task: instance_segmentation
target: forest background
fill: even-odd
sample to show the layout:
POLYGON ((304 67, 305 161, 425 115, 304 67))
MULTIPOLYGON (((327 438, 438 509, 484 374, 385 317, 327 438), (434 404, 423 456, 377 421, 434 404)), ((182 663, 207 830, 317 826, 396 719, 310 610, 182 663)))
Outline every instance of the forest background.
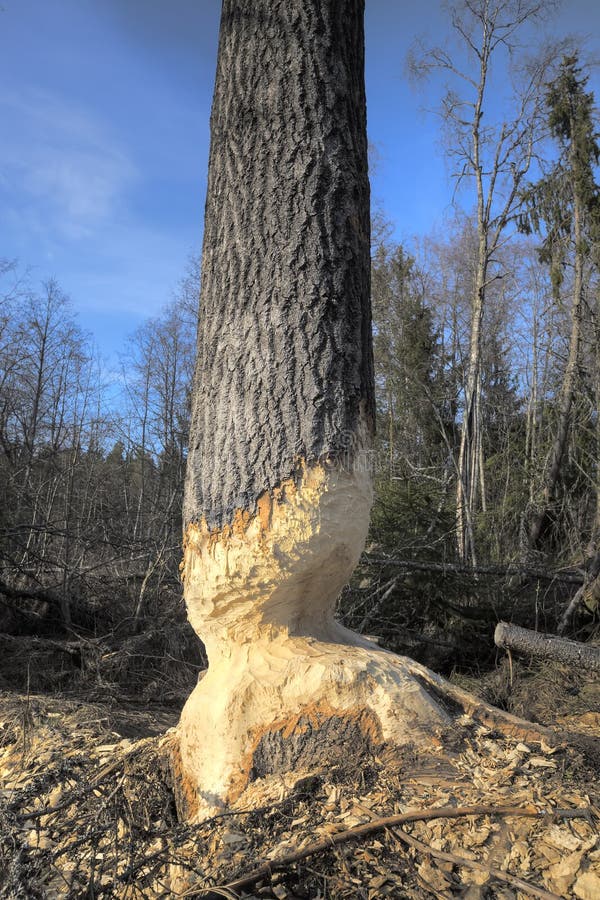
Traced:
MULTIPOLYGON (((372 146, 374 185, 372 274, 378 429, 372 460, 377 488, 369 543, 353 582, 340 599, 340 616, 351 626, 444 672, 482 672, 494 665, 493 628, 500 619, 585 640, 597 636, 600 559, 600 347, 598 119, 591 85, 596 77, 589 45, 569 35, 558 12, 547 3, 494 0, 449 4, 430 40, 412 41, 405 76, 416 83, 412 103, 432 108, 422 118, 432 160, 446 167, 444 216, 434 229, 401 240, 392 216, 397 199, 377 196, 390 147, 372 146)), ((105 338, 103 355, 77 320, 77 300, 66 297, 59 278, 39 276, 48 261, 4 258, 1 268, 0 359, 0 687, 111 691, 162 702, 183 700, 204 664, 203 653, 185 618, 179 579, 182 493, 200 278, 199 252, 195 250, 161 311, 137 325, 118 354, 105 338)), ((421 151, 418 122, 403 118, 405 138, 421 151)), ((109 186, 101 171, 89 201, 101 206, 109 186)), ((430 204, 424 193, 408 202, 419 220, 430 204)), ((411 181, 404 163, 398 176, 401 185, 411 181)))

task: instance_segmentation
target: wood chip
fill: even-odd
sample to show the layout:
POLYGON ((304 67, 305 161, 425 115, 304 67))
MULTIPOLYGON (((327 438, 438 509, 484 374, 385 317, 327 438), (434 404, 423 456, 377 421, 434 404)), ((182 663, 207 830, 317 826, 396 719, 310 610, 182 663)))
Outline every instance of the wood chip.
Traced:
POLYGON ((573 892, 578 899, 582 900, 598 900, 600 897, 600 873, 590 870, 579 875, 573 887, 573 892))

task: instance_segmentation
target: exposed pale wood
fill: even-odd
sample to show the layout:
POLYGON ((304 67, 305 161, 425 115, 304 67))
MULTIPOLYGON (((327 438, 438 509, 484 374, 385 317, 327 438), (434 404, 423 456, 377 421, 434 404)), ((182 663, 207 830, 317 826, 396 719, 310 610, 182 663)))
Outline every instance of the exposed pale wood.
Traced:
POLYGON ((492 707, 458 686, 451 683, 425 667, 409 660, 411 674, 420 681, 431 692, 442 701, 460 707, 464 713, 472 719, 510 738, 514 738, 527 742, 544 742, 553 747, 560 742, 562 737, 548 727, 522 719, 510 713, 492 707))
MULTIPOLYGON (((439 748, 456 719, 456 707, 484 712, 482 704, 447 688, 442 679, 408 659, 387 652, 334 621, 335 600, 364 549, 372 497, 370 454, 374 419, 369 277, 369 219, 363 67, 363 1, 335 0, 224 0, 213 110, 202 271, 200 326, 184 509, 185 536, 183 578, 189 621, 205 643, 210 667, 184 706, 170 757, 180 818, 196 823, 238 802, 252 781, 261 780, 260 790, 289 788, 292 776, 320 771, 349 757, 358 765, 387 745, 439 748)), ((527 724, 497 712, 507 733, 525 735, 527 724)))
POLYGON ((385 740, 428 740, 450 721, 446 713, 410 675, 407 664, 341 627, 333 618, 334 602, 363 550, 372 498, 370 459, 374 403, 370 301, 369 198, 363 48, 363 0, 243 0, 224 0, 213 107, 202 269, 200 324, 184 507, 185 541, 183 571, 188 616, 206 646, 210 667, 183 709, 173 763, 180 815, 190 821, 208 816, 232 803, 253 779, 326 765, 350 749, 360 755, 385 740))
POLYGON ((344 472, 334 465, 331 469, 308 469, 302 483, 284 500, 271 504, 268 529, 263 530, 259 516, 251 520, 245 530, 217 539, 209 529, 190 528, 186 545, 184 575, 190 623, 203 635, 210 668, 185 704, 180 723, 179 755, 174 758, 180 812, 187 820, 207 817, 236 800, 251 780, 294 771, 311 772, 353 753, 358 760, 386 742, 429 746, 451 722, 451 717, 425 686, 428 678, 417 664, 378 648, 371 640, 344 629, 333 617, 336 597, 363 550, 372 492, 368 473, 344 472))

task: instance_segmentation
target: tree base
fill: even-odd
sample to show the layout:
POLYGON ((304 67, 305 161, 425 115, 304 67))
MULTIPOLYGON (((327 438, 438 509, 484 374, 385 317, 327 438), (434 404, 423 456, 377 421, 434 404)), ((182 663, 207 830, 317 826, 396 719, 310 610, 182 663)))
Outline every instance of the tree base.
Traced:
POLYGON ((293 772, 295 780, 343 761, 356 765, 385 745, 414 746, 430 750, 440 746, 441 735, 452 723, 451 715, 423 684, 435 676, 411 660, 389 653, 334 623, 340 642, 328 642, 305 637, 283 637, 233 648, 230 658, 221 658, 204 676, 184 706, 178 730, 178 742, 173 757, 180 818, 196 822, 229 808, 252 781, 293 772))
POLYGON ((184 556, 184 583, 189 619, 208 649, 209 668, 182 710, 172 761, 180 819, 197 822, 232 806, 249 785, 261 779, 301 778, 346 759, 356 765, 385 746, 413 746, 434 753, 458 713, 467 712, 521 736, 531 736, 531 726, 484 706, 412 660, 382 650, 373 641, 348 631, 332 619, 335 599, 350 576, 364 546, 371 502, 370 472, 359 464, 344 468, 336 460, 300 466, 298 476, 259 498, 256 512, 239 510, 230 524, 219 531, 210 529, 205 521, 187 526, 184 556))
POLYGON ((412 750, 424 755, 447 755, 449 745, 456 747, 475 722, 513 739, 553 746, 560 742, 554 731, 492 707, 412 660, 386 651, 334 623, 347 643, 333 643, 298 637, 242 648, 209 670, 187 700, 170 750, 178 814, 181 821, 199 822, 239 804, 242 795, 260 796, 261 790, 248 791, 263 782, 264 796, 276 789, 280 795, 293 792, 298 781, 310 775, 322 773, 337 765, 359 767, 387 750, 412 750))

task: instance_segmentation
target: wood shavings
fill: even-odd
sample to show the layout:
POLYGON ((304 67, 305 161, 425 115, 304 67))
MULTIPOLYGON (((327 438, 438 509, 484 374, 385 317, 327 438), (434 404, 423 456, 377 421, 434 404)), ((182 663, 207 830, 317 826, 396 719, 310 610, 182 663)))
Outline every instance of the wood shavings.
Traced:
POLYGON ((573 892, 578 899, 582 900, 597 900, 600 895, 600 876, 597 872, 589 870, 579 875, 573 887, 573 892))
MULTIPOLYGON (((499 821, 489 814, 450 820, 439 816, 413 825, 412 834, 433 851, 451 854, 483 867, 467 869, 413 850, 399 849, 388 830, 366 836, 285 868, 276 884, 267 878, 253 888, 257 897, 291 897, 323 895, 323 888, 340 900, 355 900, 360 889, 369 898, 404 896, 416 899, 457 894, 476 898, 489 889, 489 869, 499 869, 560 897, 569 891, 580 900, 596 900, 600 867, 595 811, 600 805, 597 778, 576 750, 506 739, 479 728, 455 752, 437 755, 387 754, 362 773, 348 767, 317 774, 309 791, 293 793, 299 776, 287 779, 279 776, 254 783, 227 814, 203 826, 188 827, 176 822, 163 749, 170 738, 119 739, 110 725, 110 716, 97 705, 64 704, 62 716, 55 715, 59 701, 29 698, 35 723, 24 736, 22 724, 14 727, 0 749, 0 770, 4 775, 0 817, 2 866, 15 840, 26 850, 21 867, 13 866, 15 886, 11 893, 34 897, 41 883, 49 896, 80 896, 92 882, 95 896, 141 900, 202 886, 228 884, 261 861, 308 849, 316 839, 330 840, 349 828, 368 826, 373 820, 415 808, 470 805, 532 807, 573 811, 575 815, 499 821), (553 762, 553 766, 528 765, 532 757, 553 762)), ((494 897, 516 897, 513 889, 493 882, 494 897)), ((11 704, 0 697, 0 718, 12 722, 11 704)))

